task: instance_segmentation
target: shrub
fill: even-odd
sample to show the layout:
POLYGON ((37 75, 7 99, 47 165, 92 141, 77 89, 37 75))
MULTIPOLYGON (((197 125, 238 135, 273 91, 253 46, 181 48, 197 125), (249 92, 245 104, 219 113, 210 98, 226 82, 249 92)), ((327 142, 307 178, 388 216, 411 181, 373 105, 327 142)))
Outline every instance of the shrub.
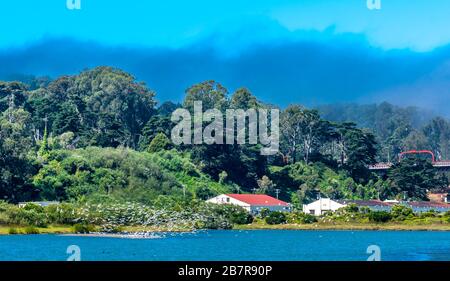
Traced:
MULTIPOLYGON (((212 208, 206 215, 209 217, 214 218, 219 221, 226 220, 226 229, 233 224, 248 224, 253 222, 253 217, 251 214, 241 207, 233 205, 223 205, 211 204, 212 208)), ((222 226, 218 228, 223 228, 222 226)))
POLYGON ((268 215, 272 212, 268 209, 266 208, 265 208, 261 209, 261 210, 259 214, 260 217, 264 219, 265 218, 268 216, 270 216, 268 215))
POLYGON ((43 213, 44 211, 44 207, 41 206, 34 203, 27 203, 23 208, 23 210, 32 211, 36 212, 37 213, 43 213))
POLYGON ((236 224, 248 224, 252 223, 254 218, 253 217, 251 214, 244 210, 240 210, 242 211, 236 211, 231 213, 229 216, 231 223, 236 224))
POLYGON ((10 208, 7 212, 8 219, 8 223, 11 224, 25 225, 41 227, 46 227, 48 222, 47 217, 45 213, 43 208, 34 204, 28 204, 23 208, 19 208, 15 206, 10 208))
POLYGON ((9 217, 6 212, 1 212, 0 210, 0 225, 3 225, 8 224, 9 218, 9 217))
POLYGON ((302 218, 301 222, 307 224, 308 224, 312 223, 317 222, 317 218, 313 215, 309 214, 304 214, 304 216, 302 218))
POLYGON ((378 223, 383 223, 388 222, 392 218, 390 213, 385 211, 372 211, 374 212, 370 212, 368 216, 370 221, 378 223))
POLYGON ((287 215, 287 222, 289 223, 304 224, 308 224, 312 223, 317 222, 317 218, 314 216, 310 214, 306 214, 302 212, 294 212, 287 215))
POLYGON ((205 200, 209 199, 218 194, 206 186, 202 186, 195 191, 196 197, 200 199, 205 200))
POLYGON ((344 207, 346 211, 353 213, 358 213, 359 211, 359 207, 355 204, 351 203, 353 204, 350 204, 345 207, 344 207))
POLYGON ((208 217, 207 219, 197 226, 200 228, 213 229, 231 229, 232 227, 232 225, 226 220, 222 218, 218 217, 208 217))
POLYGON ((75 224, 73 227, 73 231, 76 233, 89 233, 95 231, 95 227, 91 225, 83 224, 75 224))
MULTIPOLYGON (((333 212, 331 211, 327 211, 322 215, 320 220, 323 222, 361 222, 366 220, 368 215, 365 213, 358 212, 354 212, 350 210, 345 207, 343 207, 333 212)), ((363 211, 366 212, 366 210, 363 211)))
POLYGON ((429 211, 421 213, 420 216, 422 218, 436 217, 438 213, 434 210, 429 210, 429 211))
POLYGON ((19 234, 19 231, 15 228, 9 228, 8 231, 8 233, 12 235, 19 234))
POLYGON ((286 223, 286 216, 285 214, 281 212, 275 211, 276 212, 271 212, 265 219, 266 223, 272 225, 278 224, 282 224, 286 223))
POLYGON ((392 218, 398 220, 405 220, 406 218, 413 217, 414 215, 413 211, 411 208, 401 205, 395 205, 392 207, 391 214, 392 218))
POLYGON ((38 234, 40 233, 38 229, 36 227, 32 226, 29 226, 25 228, 25 233, 28 234, 38 234))
POLYGON ((122 227, 118 226, 119 225, 106 224, 102 226, 101 227, 100 231, 102 232, 109 233, 120 233, 122 231, 122 227))
POLYGON ((152 140, 149 145, 147 149, 148 152, 152 153, 161 151, 165 150, 170 149, 171 145, 171 141, 168 138, 164 133, 158 133, 152 140))
POLYGON ((45 211, 47 215, 48 219, 49 222, 57 224, 73 224, 74 222, 77 218, 77 210, 72 204, 66 203, 61 203, 63 204, 55 205, 51 205, 45 208, 45 211))

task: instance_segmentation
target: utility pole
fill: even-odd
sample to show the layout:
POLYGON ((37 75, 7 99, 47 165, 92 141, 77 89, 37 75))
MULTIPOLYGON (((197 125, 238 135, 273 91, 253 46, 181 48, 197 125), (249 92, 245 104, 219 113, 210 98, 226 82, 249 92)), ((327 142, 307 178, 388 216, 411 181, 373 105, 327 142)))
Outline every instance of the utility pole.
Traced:
POLYGON ((275 189, 276 197, 277 200, 279 197, 280 189, 275 189))

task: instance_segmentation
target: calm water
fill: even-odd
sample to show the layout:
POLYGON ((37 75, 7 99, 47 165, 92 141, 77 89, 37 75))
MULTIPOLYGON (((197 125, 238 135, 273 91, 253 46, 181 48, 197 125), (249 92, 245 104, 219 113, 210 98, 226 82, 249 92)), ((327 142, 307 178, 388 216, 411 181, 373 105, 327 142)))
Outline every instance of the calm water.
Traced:
POLYGON ((450 261, 450 232, 430 232, 356 231, 299 231, 277 230, 258 230, 256 231, 203 231, 192 233, 164 234, 161 238, 153 239, 136 239, 64 236, 52 235, 20 235, 0 236, 0 260, 66 260, 68 256, 66 250, 69 245, 76 245, 81 248, 81 260, 143 260, 147 261, 158 260, 291 260, 355 260, 364 261, 370 256, 366 252, 368 245, 376 245, 381 248, 381 260, 419 260, 450 261))

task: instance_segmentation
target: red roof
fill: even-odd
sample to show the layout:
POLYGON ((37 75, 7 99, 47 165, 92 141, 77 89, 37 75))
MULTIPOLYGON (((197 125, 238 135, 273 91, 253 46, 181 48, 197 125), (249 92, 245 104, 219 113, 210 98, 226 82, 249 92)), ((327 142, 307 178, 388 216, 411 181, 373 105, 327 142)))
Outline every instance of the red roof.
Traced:
POLYGON ((226 194, 226 195, 242 202, 244 202, 251 205, 266 206, 288 206, 288 203, 282 201, 270 196, 262 194, 226 194))

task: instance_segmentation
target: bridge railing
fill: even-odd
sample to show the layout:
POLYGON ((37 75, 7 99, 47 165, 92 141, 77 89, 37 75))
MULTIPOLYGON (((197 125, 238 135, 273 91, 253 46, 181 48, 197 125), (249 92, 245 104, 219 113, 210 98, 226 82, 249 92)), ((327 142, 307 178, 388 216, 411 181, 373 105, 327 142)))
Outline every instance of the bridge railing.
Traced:
POLYGON ((436 161, 438 162, 435 162, 434 161, 433 166, 438 167, 450 167, 450 161, 436 161))

